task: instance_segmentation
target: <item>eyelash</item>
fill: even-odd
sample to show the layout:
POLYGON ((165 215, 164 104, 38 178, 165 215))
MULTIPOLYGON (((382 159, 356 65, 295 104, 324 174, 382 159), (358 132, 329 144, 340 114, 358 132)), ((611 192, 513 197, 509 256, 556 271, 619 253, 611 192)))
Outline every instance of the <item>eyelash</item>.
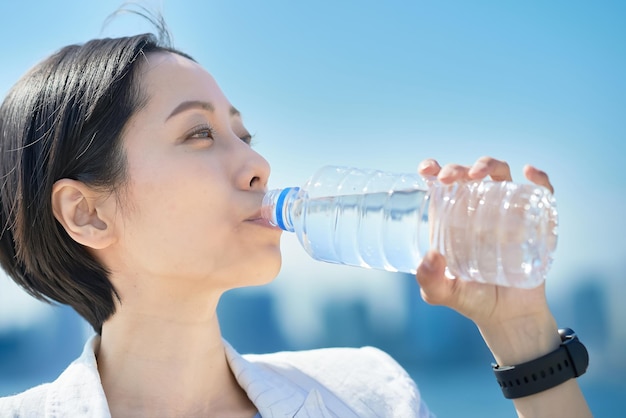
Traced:
POLYGON ((240 139, 245 143, 250 146, 252 146, 254 137, 254 135, 246 135, 245 137, 241 138, 240 139))
MULTIPOLYGON (((206 125, 201 125, 194 128, 188 132, 185 136, 186 139, 214 139, 215 130, 211 125, 205 124, 206 125), (207 136, 194 138, 192 137, 202 133, 208 134, 207 136)), ((251 146, 253 141, 254 135, 247 135, 246 137, 240 138, 243 142, 251 146)))
POLYGON ((213 139, 214 137, 215 132, 214 128, 209 125, 201 125, 196 127, 191 130, 185 135, 186 139, 213 139), (204 137, 200 137, 194 138, 192 137, 202 133, 207 133, 208 135, 204 137))

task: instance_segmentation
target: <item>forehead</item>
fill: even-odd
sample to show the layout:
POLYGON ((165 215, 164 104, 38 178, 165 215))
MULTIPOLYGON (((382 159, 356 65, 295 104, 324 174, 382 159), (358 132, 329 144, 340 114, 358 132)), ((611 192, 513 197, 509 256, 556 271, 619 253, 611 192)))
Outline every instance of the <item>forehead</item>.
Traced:
POLYGON ((163 113, 170 111, 180 103, 184 101, 203 101, 212 103, 216 108, 223 107, 230 109, 230 105, 214 78, 199 64, 189 59, 174 53, 166 52, 158 52, 147 55, 141 70, 141 85, 148 99, 147 107, 149 107, 154 111, 158 110, 163 113))

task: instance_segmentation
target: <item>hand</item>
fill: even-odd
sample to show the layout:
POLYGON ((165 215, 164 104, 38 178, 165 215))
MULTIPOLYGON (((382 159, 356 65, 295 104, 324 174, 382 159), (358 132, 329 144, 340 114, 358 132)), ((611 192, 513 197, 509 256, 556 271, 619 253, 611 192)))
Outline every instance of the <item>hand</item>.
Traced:
MULTIPOLYGON (((447 306, 459 312, 476 323, 499 364, 516 364, 522 361, 531 359, 548 352, 559 344, 556 324, 549 310, 545 294, 545 284, 532 289, 521 289, 448 278, 444 274, 446 262, 443 256, 432 250, 425 257, 417 272, 417 279, 420 285, 422 297, 428 303, 447 306)), ((436 176, 441 183, 448 184, 458 181, 479 180, 488 177, 495 181, 511 181, 512 177, 508 163, 484 156, 471 166, 449 164, 442 167, 434 160, 424 160, 419 167, 419 173, 423 176, 436 176)), ((546 173, 528 165, 524 169, 525 177, 532 182, 545 187, 553 193, 553 188, 546 173)))

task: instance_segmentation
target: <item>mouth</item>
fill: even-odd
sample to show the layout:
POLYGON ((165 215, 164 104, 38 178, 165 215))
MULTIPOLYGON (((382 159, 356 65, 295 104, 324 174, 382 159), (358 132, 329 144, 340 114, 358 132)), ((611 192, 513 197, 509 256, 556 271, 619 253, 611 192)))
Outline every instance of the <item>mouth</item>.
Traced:
POLYGON ((244 222, 258 224, 256 225, 262 226, 267 228, 281 230, 278 226, 271 224, 269 220, 265 219, 261 214, 261 210, 259 208, 259 210, 255 212, 252 216, 248 217, 244 222))

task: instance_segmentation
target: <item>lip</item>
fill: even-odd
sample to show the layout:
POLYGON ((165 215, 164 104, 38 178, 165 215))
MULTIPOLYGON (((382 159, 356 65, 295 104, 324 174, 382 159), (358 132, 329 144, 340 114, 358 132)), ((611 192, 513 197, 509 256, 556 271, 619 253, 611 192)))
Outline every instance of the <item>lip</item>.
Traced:
POLYGON ((250 217, 244 220, 248 223, 253 223, 263 227, 280 230, 282 231, 282 229, 277 226, 271 224, 270 221, 261 216, 261 210, 256 211, 251 217, 250 217))

